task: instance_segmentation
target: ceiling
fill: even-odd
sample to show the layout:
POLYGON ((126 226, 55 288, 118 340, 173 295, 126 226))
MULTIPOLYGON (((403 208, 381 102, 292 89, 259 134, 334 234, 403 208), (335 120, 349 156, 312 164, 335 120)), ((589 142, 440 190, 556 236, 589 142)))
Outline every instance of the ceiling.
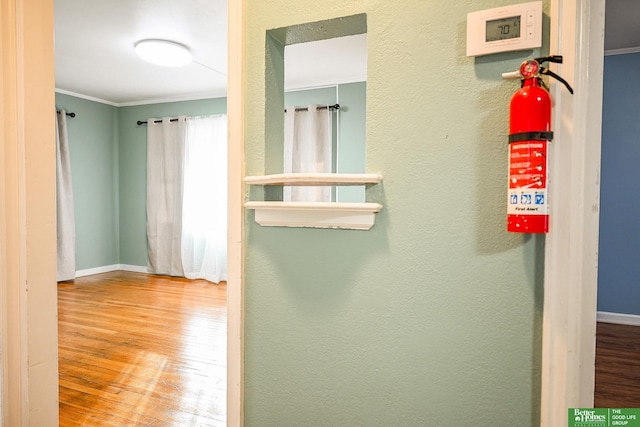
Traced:
POLYGON ((606 0, 605 21, 605 51, 620 50, 635 50, 640 51, 640 27, 638 23, 640 16, 640 1, 636 0, 606 0))
MULTIPOLYGON (((227 21, 226 0, 55 0, 55 54, 56 88, 59 92, 72 94, 120 106, 191 99, 199 99, 226 96, 227 64, 227 21), (136 56, 133 45, 141 39, 165 39, 189 46, 195 62, 184 67, 174 68, 160 67, 145 62, 136 56)), ((292 89, 327 86, 341 82, 366 81, 366 34, 299 45, 287 46, 285 54, 285 88, 292 89)), ((606 13, 605 50, 632 49, 640 47, 640 27, 636 23, 640 13, 640 0, 607 0, 606 13)))
MULTIPOLYGON (((119 106, 192 99, 199 99, 226 96, 227 68, 227 17, 226 0, 55 0, 55 57, 56 87, 57 91, 105 102, 119 106), (161 67, 147 63, 135 55, 134 44, 143 39, 164 39, 186 45, 194 57, 193 63, 183 67, 161 67)), ((319 42, 288 46, 285 51, 285 88, 290 89, 325 86, 343 82, 366 81, 366 34, 319 42)))

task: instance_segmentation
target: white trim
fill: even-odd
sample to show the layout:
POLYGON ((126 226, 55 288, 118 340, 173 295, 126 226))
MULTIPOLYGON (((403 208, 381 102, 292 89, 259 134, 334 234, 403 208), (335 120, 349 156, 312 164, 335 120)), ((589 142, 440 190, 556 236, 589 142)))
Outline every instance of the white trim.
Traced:
POLYGON ((49 142, 55 132, 52 111, 54 103, 54 50, 52 41, 54 17, 53 0, 34 2, 25 0, 2 1, 0 8, 0 46, 2 61, 0 76, 0 114, 2 121, 0 167, 0 222, 0 296, 2 307, 2 419, 0 423, 5 426, 55 426, 58 422, 57 288, 51 284, 56 282, 55 173, 55 146, 49 142))
POLYGON ((228 88, 227 109, 229 142, 228 147, 228 232, 227 248, 228 256, 227 305, 227 427, 240 427, 244 425, 244 247, 245 243, 244 232, 245 225, 243 204, 245 192, 243 179, 245 175, 244 138, 246 90, 247 81, 245 61, 246 56, 245 35, 245 0, 228 0, 228 88))
POLYGON ((597 311, 597 321, 599 322, 626 325, 640 326, 640 315, 608 312, 597 311))
POLYGON ((302 88, 290 89, 285 90, 285 93, 296 92, 311 90, 322 89, 326 89, 333 88, 337 90, 339 84, 328 84, 330 85, 322 86, 304 87, 302 88))
POLYGON ((180 96, 136 101, 128 102, 117 103, 118 108, 119 107, 137 106, 144 105, 148 105, 165 103, 182 102, 202 100, 224 98, 228 95, 224 92, 212 92, 210 93, 203 93, 196 95, 180 96))
POLYGON ((163 98, 125 102, 115 102, 62 89, 56 88, 54 92, 79 98, 116 107, 122 107, 146 105, 165 103, 180 102, 225 98, 227 95, 223 92, 201 93, 197 95, 183 96, 179 96, 163 98))
POLYGON ((98 98, 86 95, 80 94, 75 92, 69 91, 63 89, 55 88, 55 92, 58 93, 75 97, 108 105, 117 107, 120 106, 116 103, 98 98))
POLYGON ((563 55, 565 62, 552 68, 573 86, 576 95, 570 95, 562 85, 552 80, 552 97, 555 101, 553 122, 554 140, 551 145, 550 176, 554 180, 550 184, 551 213, 550 230, 545 240, 544 294, 542 336, 541 426, 550 427, 566 425, 568 407, 593 407, 595 355, 599 190, 602 82, 604 39, 604 0, 551 0, 551 36, 549 53, 563 55))
POLYGON ((605 50, 604 52, 604 56, 610 56, 627 54, 631 54, 640 53, 640 47, 633 47, 629 48, 613 49, 605 50))
POLYGON ((88 276, 98 274, 121 270, 120 265, 115 264, 113 265, 103 266, 94 268, 79 270, 76 271, 75 276, 76 278, 88 276))
POLYGON ((273 185, 296 186, 312 186, 317 185, 321 186, 334 185, 346 185, 377 184, 382 181, 382 176, 378 174, 340 173, 283 173, 281 174, 275 174, 255 176, 248 176, 243 179, 245 183, 251 185, 273 185))
POLYGON ((290 84, 285 87, 285 92, 318 89, 345 84, 358 83, 367 81, 367 75, 362 76, 358 76, 346 77, 342 78, 337 81, 333 79, 323 81, 309 82, 294 84, 290 84))
POLYGON ((114 264, 110 265, 81 270, 77 270, 75 276, 76 278, 88 276, 98 274, 116 271, 123 271, 143 273, 148 273, 146 266, 142 266, 122 264, 114 264))
POLYGON ((119 264, 119 270, 131 272, 144 273, 149 273, 148 270, 147 266, 130 265, 124 264, 119 264))

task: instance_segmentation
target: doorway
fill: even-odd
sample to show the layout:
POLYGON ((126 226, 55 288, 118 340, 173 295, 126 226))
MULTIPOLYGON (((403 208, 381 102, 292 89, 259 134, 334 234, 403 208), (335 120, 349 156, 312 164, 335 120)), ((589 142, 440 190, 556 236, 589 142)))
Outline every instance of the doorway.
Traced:
POLYGON ((606 0, 605 10, 603 111, 602 118, 602 165, 598 284, 598 321, 596 359, 596 391, 595 406, 600 407, 635 407, 640 391, 635 373, 638 369, 633 362, 640 351, 640 307, 638 303, 637 277, 640 271, 634 258, 639 249, 633 237, 637 233, 636 214, 638 203, 636 199, 637 165, 640 156, 634 144, 637 88, 627 77, 640 67, 640 41, 636 35, 636 24, 640 11, 637 3, 620 0, 606 0))
POLYGON ((218 69, 226 66, 226 4, 222 1, 210 2, 206 5, 224 10, 203 11, 201 2, 189 2, 176 5, 158 5, 140 16, 144 2, 99 2, 90 6, 74 0, 55 0, 56 37, 56 105, 77 113, 70 123, 70 139, 72 155, 72 167, 78 175, 74 181, 78 185, 76 198, 78 270, 81 276, 115 270, 146 271, 145 182, 146 126, 137 123, 152 117, 185 115, 200 116, 226 113, 226 98, 217 96, 211 85, 226 85, 226 72, 218 69), (196 28, 206 25, 207 37, 191 47, 196 62, 184 68, 165 69, 146 64, 131 54, 136 39, 168 35, 175 38, 192 37, 191 42, 201 35, 196 28), (219 57, 212 58, 200 46, 200 42, 211 51, 220 52, 224 65, 219 57), (154 90, 153 79, 162 80, 161 92, 154 90), (211 27, 218 28, 220 39, 212 39, 211 27), (105 60, 111 64, 107 76, 101 74, 100 68, 106 68, 105 60), (98 56, 91 56, 96 47, 101 45, 103 52, 98 56), (186 97, 204 98, 191 100, 181 99, 190 91, 195 95, 186 97), (79 56, 92 63, 78 63, 79 56), (108 57, 111 53, 123 55, 114 59, 108 57), (205 78, 207 87, 197 86, 205 78), (108 76, 108 85, 101 81, 108 76), (172 26, 163 25, 170 20, 172 26), (117 76, 122 71, 127 76, 117 76), (188 26, 189 32, 181 33, 188 26))

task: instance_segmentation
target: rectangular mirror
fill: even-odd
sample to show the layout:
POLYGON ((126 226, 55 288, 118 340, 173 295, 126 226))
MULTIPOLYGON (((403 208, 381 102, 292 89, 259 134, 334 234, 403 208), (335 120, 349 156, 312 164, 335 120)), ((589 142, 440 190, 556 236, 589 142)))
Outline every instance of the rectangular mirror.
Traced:
MULTIPOLYGON (((285 86, 284 101, 286 108, 285 119, 283 172, 365 173, 366 147, 366 87, 367 37, 365 33, 354 35, 289 45, 284 48, 284 72, 285 86)), ((320 201, 361 202, 365 201, 364 186, 347 187, 284 187, 283 201, 320 201)))

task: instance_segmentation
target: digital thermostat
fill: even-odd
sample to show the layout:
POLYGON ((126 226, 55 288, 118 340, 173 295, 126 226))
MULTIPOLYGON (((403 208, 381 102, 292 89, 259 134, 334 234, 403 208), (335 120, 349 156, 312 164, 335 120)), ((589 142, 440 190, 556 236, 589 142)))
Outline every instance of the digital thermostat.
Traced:
POLYGON ((531 2, 468 13, 467 18, 467 56, 478 56, 501 52, 530 49, 540 47, 542 43, 542 1, 531 2))

